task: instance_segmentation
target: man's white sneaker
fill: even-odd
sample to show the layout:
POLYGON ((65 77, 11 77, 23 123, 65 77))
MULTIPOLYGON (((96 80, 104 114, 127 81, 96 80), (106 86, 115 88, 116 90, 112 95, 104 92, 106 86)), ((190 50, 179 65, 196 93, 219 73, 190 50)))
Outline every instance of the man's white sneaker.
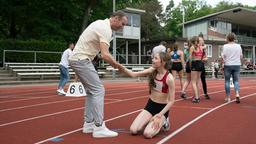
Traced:
POLYGON ((57 92, 59 95, 66 95, 66 91, 65 93, 64 91, 65 90, 61 89, 62 90, 58 89, 57 92))
POLYGON ((93 137, 96 138, 101 138, 110 137, 114 137, 118 136, 118 133, 110 130, 105 126, 105 122, 103 122, 102 126, 98 127, 94 125, 93 133, 93 137))
POLYGON ((163 131, 169 131, 170 128, 169 117, 167 119, 164 117, 165 118, 162 128, 163 131))
POLYGON ((94 122, 88 123, 85 122, 83 126, 83 133, 92 133, 93 131, 94 126, 94 122))

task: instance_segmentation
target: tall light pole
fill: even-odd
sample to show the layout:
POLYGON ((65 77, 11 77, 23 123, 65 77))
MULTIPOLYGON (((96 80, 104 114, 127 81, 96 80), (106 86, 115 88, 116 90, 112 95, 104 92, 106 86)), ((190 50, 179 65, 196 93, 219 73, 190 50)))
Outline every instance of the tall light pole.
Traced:
POLYGON ((184 39, 185 35, 185 28, 184 24, 185 20, 185 8, 183 4, 182 7, 182 36, 184 39))
MULTIPOLYGON (((116 34, 114 30, 113 32, 113 48, 112 46, 113 50, 113 57, 116 61, 116 34)), ((113 0, 113 13, 114 13, 116 8, 115 7, 116 3, 115 5, 115 0, 113 0)), ((116 74, 114 69, 112 72, 112 77, 115 78, 116 74)))

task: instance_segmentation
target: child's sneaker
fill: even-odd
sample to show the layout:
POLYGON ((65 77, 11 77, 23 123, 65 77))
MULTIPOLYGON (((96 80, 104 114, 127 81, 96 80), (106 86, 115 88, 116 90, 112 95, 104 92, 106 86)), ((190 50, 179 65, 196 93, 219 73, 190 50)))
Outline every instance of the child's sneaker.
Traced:
POLYGON ((208 94, 203 95, 206 97, 204 98, 209 100, 210 98, 208 94))
POLYGON ((192 99, 192 103, 199 103, 200 102, 200 98, 193 97, 195 98, 192 99))
POLYGON ((169 117, 166 118, 164 117, 165 120, 164 121, 162 128, 163 131, 169 131, 170 127, 169 117))
POLYGON ((236 96, 236 103, 239 104, 240 102, 240 97, 238 96, 236 96))
POLYGON ((184 99, 188 98, 186 97, 186 93, 185 92, 181 92, 181 93, 180 97, 184 99))

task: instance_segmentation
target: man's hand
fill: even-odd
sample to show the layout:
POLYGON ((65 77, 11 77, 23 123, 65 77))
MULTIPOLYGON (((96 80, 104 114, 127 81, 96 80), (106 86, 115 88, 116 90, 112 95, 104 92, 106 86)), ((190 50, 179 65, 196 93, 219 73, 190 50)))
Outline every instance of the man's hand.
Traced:
POLYGON ((126 68, 122 65, 118 63, 116 66, 118 66, 115 68, 118 68, 120 72, 124 72, 126 68))

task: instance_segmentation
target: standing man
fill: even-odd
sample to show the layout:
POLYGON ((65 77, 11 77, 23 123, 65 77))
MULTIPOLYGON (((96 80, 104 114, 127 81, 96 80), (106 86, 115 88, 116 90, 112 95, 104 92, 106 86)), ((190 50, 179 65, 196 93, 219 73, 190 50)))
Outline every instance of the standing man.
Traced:
POLYGON ((104 103, 105 90, 103 84, 100 79, 93 65, 92 61, 97 54, 101 51, 101 58, 115 68, 118 68, 121 72, 125 68, 120 64, 113 58, 109 52, 109 48, 112 37, 112 30, 116 31, 122 29, 128 22, 128 18, 123 11, 120 10, 113 13, 109 19, 102 20, 98 20, 90 24, 83 32, 80 36, 78 41, 74 49, 73 55, 69 58, 71 66, 82 83, 87 91, 86 107, 85 109, 84 118, 83 133, 92 133, 93 137, 114 137, 119 134, 110 130, 105 126, 105 122, 103 121, 104 103))
POLYGON ((69 46, 69 48, 64 51, 62 55, 61 60, 59 64, 60 74, 60 79, 57 92, 60 95, 66 95, 66 92, 64 90, 65 84, 68 82, 69 78, 69 63, 68 58, 72 55, 72 51, 74 48, 74 43, 70 43, 69 46))

